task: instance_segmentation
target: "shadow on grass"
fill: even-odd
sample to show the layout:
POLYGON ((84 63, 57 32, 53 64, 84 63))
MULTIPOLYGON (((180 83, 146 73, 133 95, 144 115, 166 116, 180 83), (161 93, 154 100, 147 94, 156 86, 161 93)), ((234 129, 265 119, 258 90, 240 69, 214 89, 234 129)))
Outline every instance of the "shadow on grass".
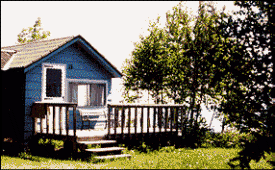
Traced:
POLYGON ((44 158, 62 160, 76 160, 87 161, 87 162, 91 161, 91 154, 83 152, 78 152, 74 154, 73 154, 71 150, 67 150, 63 148, 57 149, 52 145, 49 144, 45 145, 40 145, 36 143, 31 143, 26 147, 20 144, 16 143, 2 143, 2 150, 1 155, 9 156, 10 157, 18 157, 27 160, 40 162, 44 158))

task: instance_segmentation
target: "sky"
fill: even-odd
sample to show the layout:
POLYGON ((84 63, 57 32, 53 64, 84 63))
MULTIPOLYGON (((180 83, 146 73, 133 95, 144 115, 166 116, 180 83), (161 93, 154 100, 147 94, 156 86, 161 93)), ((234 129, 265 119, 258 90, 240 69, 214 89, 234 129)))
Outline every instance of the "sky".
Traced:
MULTIPOLYGON (((143 1, 123 2, 122 1, 116 2, 80 2, 76 1, 72 2, 37 1, 17 2, 1 1, 1 47, 13 45, 17 42, 17 36, 22 30, 24 28, 32 27, 39 16, 41 18, 43 30, 52 32, 50 38, 56 38, 65 37, 73 35, 81 35, 94 47, 102 54, 114 65, 120 70, 126 58, 130 58, 130 55, 134 48, 134 42, 139 42, 139 35, 146 35, 148 26, 150 20, 155 20, 159 15, 164 22, 166 12, 179 3, 179 1, 157 2, 147 2, 143 1)), ((198 5, 198 1, 190 1, 186 3, 191 10, 195 11, 198 5)), ((233 2, 219 2, 219 9, 224 3, 227 6, 232 6, 233 2)))
MULTIPOLYGON (((166 12, 170 10, 180 2, 178 1, 118 1, 97 2, 85 1, 80 2, 78 1, 25 1, 1 1, 1 47, 15 45, 17 41, 17 35, 25 28, 32 27, 39 16, 41 18, 43 30, 51 32, 50 39, 71 36, 81 35, 108 60, 120 71, 126 58, 130 59, 130 55, 134 48, 134 42, 138 42, 140 35, 146 35, 150 20, 154 21, 158 16, 162 17, 160 21, 164 23, 166 12)), ((236 9, 233 4, 233 1, 218 1, 216 4, 217 9, 221 9, 225 4, 227 12, 236 9)), ((117 79, 113 81, 113 95, 118 96, 119 101, 121 90, 121 81, 117 79)), ((184 3, 188 9, 195 14, 199 3, 198 1, 189 1, 184 3)))

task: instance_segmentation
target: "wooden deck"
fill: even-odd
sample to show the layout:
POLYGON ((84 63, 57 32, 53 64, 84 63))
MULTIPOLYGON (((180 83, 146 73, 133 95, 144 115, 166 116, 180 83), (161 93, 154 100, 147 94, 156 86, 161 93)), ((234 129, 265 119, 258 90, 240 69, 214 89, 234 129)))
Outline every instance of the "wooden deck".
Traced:
MULTIPOLYGON (((77 139, 85 138, 95 138, 100 137, 104 138, 108 137, 108 131, 107 129, 90 129, 88 130, 76 130, 76 135, 77 139)), ((149 128, 149 132, 150 134, 157 133, 171 133, 175 134, 176 133, 176 129, 167 129, 165 131, 165 128, 155 128, 155 130, 154 132, 154 128, 149 128)), ((128 128, 124 128, 123 133, 124 135, 131 134, 131 135, 135 134, 135 128, 131 127, 133 128, 130 128, 130 134, 128 130, 128 128)), ((57 133, 55 133, 56 138, 65 137, 67 136, 66 130, 61 130, 61 134, 57 133)), ((143 130, 143 132, 142 133, 141 128, 137 128, 137 134, 145 134, 147 133, 147 129, 143 130)), ((122 134, 122 129, 119 127, 117 127, 116 130, 116 134, 118 135, 122 134)), ((50 130, 47 134, 44 129, 42 135, 48 135, 52 136, 53 134, 52 130, 51 132, 50 130)), ((69 130, 68 132, 68 136, 72 137, 74 136, 74 132, 73 130, 69 130)), ((115 130, 114 128, 110 128, 110 133, 109 135, 113 135, 115 134, 115 130)), ((182 136, 182 132, 180 129, 178 132, 178 136, 182 136)), ((39 130, 35 133, 40 134, 41 134, 39 130)))
POLYGON ((42 122, 45 126, 40 123, 40 126, 34 126, 34 135, 40 136, 52 139, 57 139, 66 141, 67 148, 72 148, 73 153, 76 153, 81 141, 92 142, 90 141, 114 140, 120 143, 133 145, 139 142, 149 141, 154 145, 173 143, 177 142, 185 134, 186 124, 189 116, 184 105, 108 105, 107 120, 106 128, 91 129, 85 130, 76 128, 76 109, 77 105, 73 103, 44 103, 38 102, 33 114, 34 120, 34 125, 37 125, 37 121, 42 122), (70 123, 69 116, 69 108, 73 108, 73 119, 70 123), (69 124, 73 125, 73 129, 69 128, 69 124), (63 108, 64 112, 60 112, 63 108), (42 114, 36 114, 38 113, 44 113, 42 114))

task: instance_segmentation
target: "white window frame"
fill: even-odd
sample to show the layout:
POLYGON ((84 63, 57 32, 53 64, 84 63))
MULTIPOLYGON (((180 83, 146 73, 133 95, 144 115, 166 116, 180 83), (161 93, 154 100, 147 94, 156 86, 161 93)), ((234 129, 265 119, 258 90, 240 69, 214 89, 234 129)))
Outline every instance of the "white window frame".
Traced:
POLYGON ((41 97, 42 101, 53 102, 65 102, 66 87, 65 82, 66 84, 66 64, 62 64, 48 63, 43 63, 42 66, 42 88, 41 97), (62 76, 61 85, 61 97, 47 97, 46 94, 46 72, 47 68, 60 69, 61 71, 61 78, 62 76))
POLYGON ((106 80, 98 80, 82 79, 66 79, 66 90, 67 88, 66 95, 66 101, 69 102, 70 102, 69 95, 70 92, 68 91, 70 90, 69 87, 69 83, 73 83, 88 84, 105 84, 105 95, 106 93, 105 98, 106 96, 105 101, 105 105, 103 106, 77 106, 77 108, 88 108, 86 109, 93 108, 103 108, 107 106, 108 90, 108 81, 106 80))

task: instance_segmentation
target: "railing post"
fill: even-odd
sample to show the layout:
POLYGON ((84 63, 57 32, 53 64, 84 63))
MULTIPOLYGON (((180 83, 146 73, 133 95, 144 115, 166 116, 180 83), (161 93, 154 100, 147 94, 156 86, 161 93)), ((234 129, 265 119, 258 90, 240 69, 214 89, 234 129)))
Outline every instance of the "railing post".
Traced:
POLYGON ((117 130, 116 132, 117 128, 117 120, 118 110, 116 106, 114 109, 115 110, 114 117, 114 131, 115 139, 117 139, 117 130))
POLYGON ((122 139, 124 139, 124 127, 125 115, 125 111, 123 106, 122 105, 122 110, 121 115, 122 113, 121 118, 121 131, 122 139))
POLYGON ((162 128, 162 107, 158 107, 158 122, 159 132, 161 132, 162 128))
POLYGON ((165 110, 165 135, 167 133, 167 129, 168 119, 168 107, 166 107, 165 110))
POLYGON ((153 133, 155 137, 155 133, 156 121, 156 107, 154 107, 153 110, 154 110, 153 115, 153 133))
POLYGON ((161 144, 162 130, 162 107, 158 107, 158 123, 159 129, 158 138, 158 142, 159 146, 163 145, 161 144))
POLYGON ((76 106, 73 106, 73 128, 74 126, 73 133, 75 139, 76 137, 76 106))
POLYGON ((59 133, 61 136, 62 132, 62 126, 61 122, 64 122, 60 120, 62 119, 62 117, 61 113, 62 115, 62 106, 60 106, 59 109, 59 120, 58 118, 59 122, 59 133))
POLYGON ((49 131, 49 121, 50 109, 48 105, 46 103, 46 111, 47 109, 46 114, 47 112, 46 117, 46 133, 48 137, 49 131), (48 113, 48 111, 49 111, 49 112, 48 113))
POLYGON ((128 132, 129 138, 131 141, 131 107, 129 107, 128 110, 128 132))
POLYGON ((110 131, 111 117, 111 107, 108 103, 107 110, 108 108, 107 113, 108 118, 107 127, 108 133, 107 134, 107 138, 110 139, 110 131))
POLYGON ((172 105, 170 108, 170 130, 171 136, 173 133, 173 125, 174 113, 172 105))
POLYGON ((179 112, 179 108, 177 106, 176 109, 176 113, 175 117, 176 121, 175 119, 176 123, 176 135, 178 138, 178 126, 179 128, 178 123, 178 119, 179 115, 178 117, 179 112))
POLYGON ((182 105, 181 110, 181 133, 182 135, 180 136, 183 136, 183 132, 184 120, 184 116, 185 118, 184 113, 184 108, 182 105))
POLYGON ((67 105, 65 109, 67 110, 65 110, 66 114, 65 112, 66 116, 65 114, 66 118, 66 135, 68 139, 69 133, 69 109, 67 105))
POLYGON ((143 126, 144 122, 143 124, 144 119, 143 116, 144 118, 143 113, 144 115, 144 111, 143 107, 141 107, 142 111, 141 109, 141 123, 140 121, 141 125, 141 129, 142 143, 144 141, 143 138, 144 138, 143 133, 143 126))
POLYGON ((147 131, 149 137, 149 135, 150 121, 150 108, 148 105, 147 110, 147 131))
POLYGON ((136 140, 137 138, 137 105, 135 108, 135 114, 134 123, 135 135, 136 140))
POLYGON ((53 120, 52 118, 53 124, 53 138, 55 134, 55 105, 53 105, 53 120))
POLYGON ((43 121, 42 117, 38 118, 40 119, 40 132, 42 135, 43 131, 43 121))
POLYGON ((37 126, 37 121, 38 123, 37 119, 39 119, 37 117, 33 117, 33 126, 34 128, 33 135, 36 135, 37 133, 37 128, 38 130, 37 126))
POLYGON ((73 105, 73 125, 74 127, 73 132, 74 130, 73 135, 74 135, 73 140, 73 149, 74 157, 77 151, 76 140, 76 107, 77 106, 73 105))

